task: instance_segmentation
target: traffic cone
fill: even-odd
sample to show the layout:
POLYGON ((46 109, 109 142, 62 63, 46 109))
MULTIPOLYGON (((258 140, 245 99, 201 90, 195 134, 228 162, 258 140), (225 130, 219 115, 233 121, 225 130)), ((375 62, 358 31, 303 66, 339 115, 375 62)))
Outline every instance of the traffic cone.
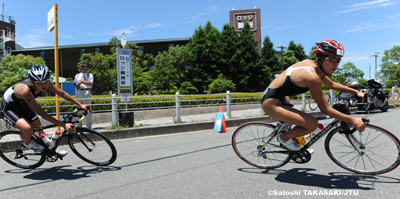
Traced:
POLYGON ((226 127, 225 121, 225 117, 223 115, 222 120, 221 129, 220 133, 230 132, 226 127))
POLYGON ((398 90, 397 99, 395 100, 400 100, 400 90, 398 90))
POLYGON ((219 112, 223 112, 223 108, 221 104, 220 107, 219 112))

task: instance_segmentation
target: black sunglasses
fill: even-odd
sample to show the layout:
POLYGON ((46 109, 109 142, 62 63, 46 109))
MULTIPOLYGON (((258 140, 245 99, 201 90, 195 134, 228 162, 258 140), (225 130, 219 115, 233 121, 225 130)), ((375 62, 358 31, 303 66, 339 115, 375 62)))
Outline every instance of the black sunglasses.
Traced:
POLYGON ((336 63, 340 63, 341 59, 340 59, 336 57, 331 56, 329 57, 324 58, 327 59, 331 62, 335 64, 336 63))
POLYGON ((35 81, 35 83, 40 85, 43 84, 47 83, 51 80, 48 79, 47 80, 41 81, 35 81))

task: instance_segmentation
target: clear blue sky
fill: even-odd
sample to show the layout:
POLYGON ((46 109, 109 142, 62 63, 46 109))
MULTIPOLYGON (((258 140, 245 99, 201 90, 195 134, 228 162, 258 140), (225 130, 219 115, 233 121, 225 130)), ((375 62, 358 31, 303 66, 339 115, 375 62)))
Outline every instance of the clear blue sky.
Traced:
MULTIPOLYGON (((395 45, 400 45, 400 0, 346 0, 332 1, 310 0, 297 1, 293 0, 280 1, 262 0, 205 0, 201 1, 175 0, 148 0, 144 1, 130 0, 115 0, 111 1, 101 0, 66 0, 57 2, 46 0, 35 1, 29 0, 3 0, 6 15, 15 16, 16 26, 17 43, 26 48, 33 47, 54 46, 54 32, 47 32, 47 13, 56 2, 59 9, 59 45, 80 44, 107 42, 113 37, 120 38, 122 33, 126 33, 129 41, 191 37, 198 26, 204 26, 208 20, 217 28, 221 30, 224 24, 229 23, 229 11, 233 9, 237 10, 257 8, 261 8, 261 23, 262 39, 268 35, 275 46, 281 45, 287 46, 291 40, 303 45, 307 54, 318 40, 333 39, 343 43, 345 50, 345 55, 341 64, 352 62, 365 73, 364 78, 369 79, 369 64, 374 72, 375 64, 374 52, 380 52, 381 56, 378 59, 378 70, 382 55, 385 50, 391 49, 395 45)), ((375 77, 372 72, 371 77, 375 77)))

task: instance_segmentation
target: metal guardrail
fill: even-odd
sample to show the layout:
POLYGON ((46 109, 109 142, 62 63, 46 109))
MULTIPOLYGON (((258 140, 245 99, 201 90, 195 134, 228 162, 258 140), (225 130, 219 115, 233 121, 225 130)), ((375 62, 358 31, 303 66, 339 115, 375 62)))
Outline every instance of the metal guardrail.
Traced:
MULTIPOLYGON (((112 112, 113 123, 117 124, 118 116, 117 116, 119 111, 131 111, 144 110, 165 109, 169 109, 176 108, 176 121, 181 121, 181 108, 190 107, 196 107, 215 106, 226 105, 227 109, 226 115, 231 118, 231 106, 241 104, 255 104, 260 103, 260 101, 254 102, 248 102, 232 103, 232 100, 247 99, 256 99, 259 97, 250 97, 232 98, 232 95, 255 94, 259 93, 238 93, 232 94, 228 90, 224 98, 220 97, 216 98, 200 100, 182 100, 182 97, 187 96, 205 96, 203 95, 212 96, 221 96, 221 94, 207 94, 187 95, 183 95, 178 92, 175 95, 175 100, 173 101, 134 102, 118 102, 118 100, 123 101, 122 99, 127 97, 118 97, 115 93, 109 98, 91 98, 92 100, 101 99, 111 99, 111 103, 99 104, 90 104, 93 106, 111 106, 111 110, 94 110, 93 113, 106 112, 112 112), (176 104, 168 106, 141 108, 128 108, 128 105, 133 104, 165 103, 168 102, 176 104), (198 101, 223 101, 224 104, 219 103, 211 104, 185 105, 182 105, 183 102, 198 101), (121 104, 125 105, 125 109, 118 109, 118 105, 122 105, 121 104)), ((291 101, 297 103, 301 102, 303 110, 306 110, 307 103, 311 96, 309 95, 302 94, 299 101, 300 96, 293 97, 291 101)), ((390 96, 391 99, 396 99, 397 94, 393 86, 390 96)), ((152 98, 155 96, 129 96, 129 99, 140 98, 152 98)), ((333 90, 330 90, 331 100, 331 105, 333 105, 335 97, 333 90)), ((48 101, 52 100, 55 101, 56 99, 37 99, 37 101, 48 101)), ((58 107, 72 107, 76 105, 61 105, 58 107)), ((43 108, 50 107, 57 107, 55 106, 42 106, 43 108)), ((58 113, 48 113, 50 115, 54 115, 58 113)), ((156 96, 159 97, 172 97, 170 96, 156 96)), ((67 112, 61 112, 59 114, 64 114, 67 112)), ((77 100, 81 100, 79 97, 77 100)), ((59 100, 65 100, 63 99, 57 99, 59 100)), ((258 99, 261 100, 261 98, 258 99)))

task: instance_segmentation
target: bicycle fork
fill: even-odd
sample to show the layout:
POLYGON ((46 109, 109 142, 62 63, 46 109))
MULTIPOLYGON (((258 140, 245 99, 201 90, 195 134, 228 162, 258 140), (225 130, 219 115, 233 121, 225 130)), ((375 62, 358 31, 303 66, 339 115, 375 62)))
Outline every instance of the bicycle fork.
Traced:
POLYGON ((360 154, 358 155, 363 155, 365 154, 364 149, 365 151, 365 145, 354 136, 354 133, 350 133, 352 134, 345 134, 345 135, 347 139, 351 144, 355 150, 360 154))

